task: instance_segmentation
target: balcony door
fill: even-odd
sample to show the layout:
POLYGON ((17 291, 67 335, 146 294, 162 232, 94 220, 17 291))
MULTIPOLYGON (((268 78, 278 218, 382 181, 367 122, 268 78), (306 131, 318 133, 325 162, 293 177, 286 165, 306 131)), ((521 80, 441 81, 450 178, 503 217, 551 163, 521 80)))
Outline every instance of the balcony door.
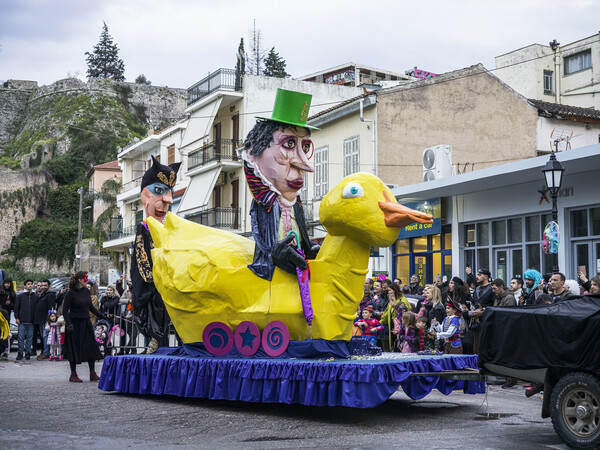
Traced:
POLYGON ((232 148, 232 160, 237 162, 237 154, 235 151, 241 144, 239 140, 239 114, 237 114, 232 117, 232 141, 233 139, 232 148))
POLYGON ((221 159, 221 141, 222 137, 221 132, 221 123, 218 123, 214 125, 214 135, 215 143, 214 141, 215 149, 214 148, 216 159, 219 160, 221 159))
POLYGON ((231 206, 233 210, 233 228, 238 230, 239 226, 239 179, 236 179, 231 182, 232 190, 232 201, 231 206))

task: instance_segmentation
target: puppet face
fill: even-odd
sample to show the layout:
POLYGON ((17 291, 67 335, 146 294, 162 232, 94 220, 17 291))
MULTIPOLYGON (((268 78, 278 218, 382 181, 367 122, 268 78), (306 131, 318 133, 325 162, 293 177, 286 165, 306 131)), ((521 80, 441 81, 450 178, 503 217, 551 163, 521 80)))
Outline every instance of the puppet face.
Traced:
POLYGON ((142 189, 141 198, 144 208, 147 217, 152 217, 161 222, 163 222, 169 209, 169 206, 173 203, 172 190, 167 186, 161 183, 154 183, 142 189))
POLYGON ((256 164, 263 176, 272 183, 285 199, 291 202, 295 199, 299 191, 304 185, 304 178, 305 172, 313 172, 314 170, 309 160, 313 152, 313 145, 306 130, 301 128, 286 128, 273 133, 273 139, 269 147, 257 155, 248 154, 249 161, 256 164))

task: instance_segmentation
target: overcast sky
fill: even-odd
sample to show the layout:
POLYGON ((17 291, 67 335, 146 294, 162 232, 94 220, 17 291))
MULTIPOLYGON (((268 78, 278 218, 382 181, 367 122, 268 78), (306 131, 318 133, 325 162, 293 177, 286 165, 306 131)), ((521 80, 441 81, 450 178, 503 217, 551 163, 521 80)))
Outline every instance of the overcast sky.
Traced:
POLYGON ((566 44, 597 33, 600 29, 600 0, 505 0, 501 1, 439 0, 420 1, 314 0, 295 1, 181 0, 0 0, 0 80, 15 79, 37 80, 39 84, 48 84, 68 76, 84 79, 86 71, 85 54, 97 44, 104 20, 125 64, 125 78, 131 82, 142 72, 155 85, 186 88, 220 67, 234 68, 239 41, 243 36, 247 51, 254 20, 262 35, 262 44, 265 51, 273 47, 287 62, 288 73, 297 77, 351 61, 401 73, 416 66, 432 72, 441 73, 481 63, 488 69, 493 69, 495 56, 535 43, 545 44, 554 39, 566 44))

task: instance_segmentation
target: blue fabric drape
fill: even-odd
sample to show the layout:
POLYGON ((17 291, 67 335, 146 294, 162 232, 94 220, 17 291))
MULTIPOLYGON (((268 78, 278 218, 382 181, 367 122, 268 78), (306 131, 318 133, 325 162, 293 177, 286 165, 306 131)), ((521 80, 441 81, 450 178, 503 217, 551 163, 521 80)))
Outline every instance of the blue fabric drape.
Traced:
POLYGON ((485 382, 443 380, 438 377, 410 377, 412 373, 437 372, 467 368, 476 368, 477 357, 472 355, 420 356, 400 360, 251 359, 185 356, 154 354, 150 355, 107 357, 104 361, 99 389, 134 394, 173 395, 178 396, 268 403, 272 402, 321 406, 342 406, 363 408, 374 407, 385 401, 401 386, 406 394, 413 399, 421 399, 435 388, 446 395, 455 390, 463 390, 466 394, 485 393, 485 382))
MULTIPOLYGON (((302 358, 347 358, 349 355, 348 343, 344 341, 332 341, 321 339, 308 339, 303 341, 290 341, 287 350, 277 359, 302 358)), ((159 354, 182 356, 194 356, 215 357, 204 346, 201 342, 190 344, 183 344, 183 347, 169 348, 161 348, 156 352, 159 354)), ((250 357, 242 355, 234 346, 226 356, 228 358, 238 358, 249 359, 266 358, 271 359, 264 351, 261 346, 256 354, 250 357)))

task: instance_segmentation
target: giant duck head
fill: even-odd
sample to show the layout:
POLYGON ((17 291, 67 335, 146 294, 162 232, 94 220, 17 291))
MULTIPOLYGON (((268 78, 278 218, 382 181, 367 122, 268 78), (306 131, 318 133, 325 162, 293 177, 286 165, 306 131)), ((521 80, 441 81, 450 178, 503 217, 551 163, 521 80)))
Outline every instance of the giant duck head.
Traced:
POLYGON ((397 202, 391 190, 376 176, 366 173, 356 173, 346 177, 324 197, 320 205, 319 216, 328 233, 334 236, 348 236, 367 245, 372 245, 380 247, 388 247, 396 241, 400 228, 415 222, 426 224, 433 223, 433 216, 404 207, 397 202))

